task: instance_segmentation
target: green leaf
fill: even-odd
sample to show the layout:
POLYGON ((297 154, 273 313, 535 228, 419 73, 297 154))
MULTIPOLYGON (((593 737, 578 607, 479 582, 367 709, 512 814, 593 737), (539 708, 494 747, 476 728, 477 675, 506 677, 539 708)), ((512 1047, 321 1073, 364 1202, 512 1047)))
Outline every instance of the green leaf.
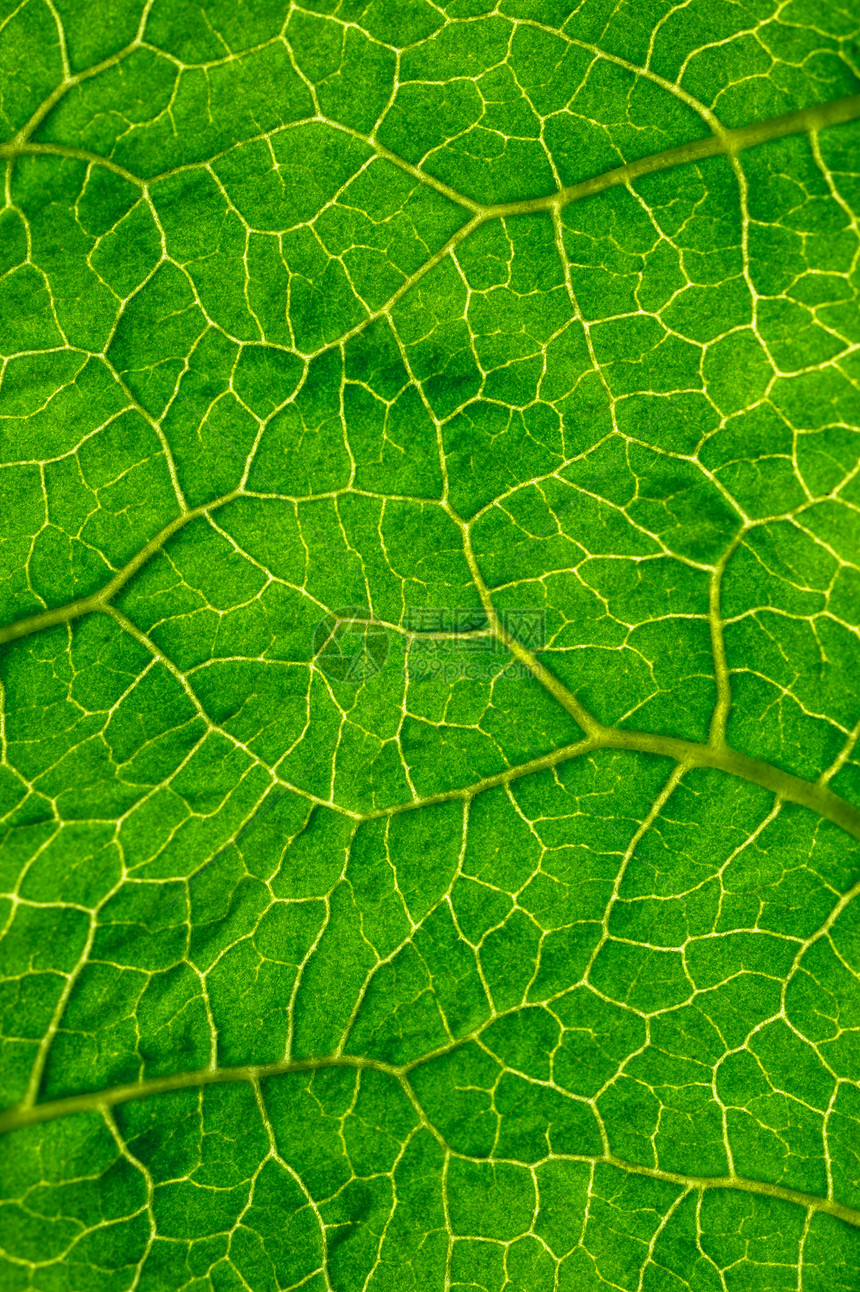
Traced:
POLYGON ((860 433, 857 23, 845 6, 764 0, 761 6, 544 0, 243 0, 8 1, 0 10, 0 719, 0 1285, 11 1292, 600 1292, 851 1292, 860 1282, 860 949, 857 908, 860 825, 860 433))

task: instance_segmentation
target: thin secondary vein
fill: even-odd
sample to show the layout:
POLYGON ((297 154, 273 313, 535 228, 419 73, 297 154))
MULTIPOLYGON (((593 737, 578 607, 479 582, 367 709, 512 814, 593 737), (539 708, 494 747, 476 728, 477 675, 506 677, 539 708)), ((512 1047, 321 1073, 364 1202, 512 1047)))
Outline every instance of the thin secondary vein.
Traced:
POLYGON ((187 511, 174 518, 149 540, 139 552, 98 591, 60 606, 44 610, 15 621, 0 628, 0 646, 45 629, 74 620, 86 614, 103 610, 150 558, 158 552, 170 538, 191 521, 205 515, 238 497, 240 492, 236 489, 218 499, 187 511))
MULTIPOLYGON (((643 175, 725 154, 735 154, 753 147, 792 135, 819 131, 860 118, 860 94, 854 94, 746 126, 726 130, 640 158, 537 198, 498 204, 480 203, 439 180, 372 139, 333 120, 325 120, 330 127, 365 141, 378 155, 472 212, 480 223, 488 219, 545 211, 575 202, 621 184, 629 183, 643 175)), ((97 152, 53 142, 34 142, 20 138, 0 145, 0 158, 12 159, 26 155, 52 155, 72 157, 105 166, 140 186, 151 185, 175 172, 168 170, 144 179, 97 152)), ((202 161, 182 166, 183 170, 208 164, 202 161)), ((245 146, 254 139, 248 139, 235 146, 245 146)))
POLYGON ((814 132, 860 118, 860 93, 773 118, 768 121, 726 131, 649 155, 564 188, 549 196, 520 202, 480 208, 484 218, 513 215, 551 209, 556 206, 568 204, 618 185, 628 183, 645 174, 725 154, 732 154, 794 134, 814 132))
MULTIPOLYGON (((66 1116, 89 1113, 102 1113, 118 1105, 163 1094, 215 1084, 248 1082, 256 1086, 268 1078, 337 1068, 381 1072, 408 1086, 409 1072, 423 1061, 400 1066, 360 1056, 333 1055, 255 1065, 217 1069, 209 1068, 150 1079, 97 1092, 69 1096, 24 1108, 14 1108, 0 1114, 0 1135, 66 1116)), ((629 1162, 610 1153, 575 1155, 576 1160, 603 1163, 631 1172, 698 1189, 733 1189, 778 1198, 812 1210, 829 1213, 860 1229, 860 1211, 835 1201, 782 1186, 735 1175, 697 1176, 629 1162)), ((452 1156, 478 1161, 448 1148, 452 1156)), ((463 1042, 457 1041, 444 1049, 453 1049, 463 1042)))
POLYGON ((601 726, 597 732, 580 741, 465 786, 368 813, 361 819, 369 820, 457 800, 470 799, 490 788, 509 783, 601 749, 615 749, 646 753, 667 758, 692 768, 707 768, 724 772, 772 791, 778 798, 806 807, 860 840, 860 811, 821 784, 807 781, 771 764, 744 754, 726 745, 713 746, 650 732, 601 726))
MULTIPOLYGON (((472 575, 500 633, 511 651, 579 724, 585 733, 583 740, 473 785, 369 813, 366 819, 473 795, 485 787, 506 782, 602 747, 657 754, 694 767, 710 767, 765 787, 783 799, 805 806, 860 840, 860 811, 830 790, 826 784, 810 782, 776 766, 744 754, 720 742, 708 745, 650 732, 605 726, 589 715, 574 695, 535 656, 502 630, 468 543, 467 530, 464 543, 472 575)), ((0 628, 0 646, 35 632, 68 622, 89 613, 104 611, 125 585, 164 544, 190 521, 206 515, 242 495, 240 488, 176 517, 146 544, 101 590, 60 607, 48 609, 0 628)))
MULTIPOLYGON (((587 713, 572 694, 539 661, 502 630, 487 593, 486 603, 497 634, 586 731, 586 739, 467 787, 366 815, 368 819, 459 797, 464 799, 494 784, 502 784, 600 748, 630 750, 673 758, 682 766, 714 768, 764 786, 783 799, 804 805, 860 839, 860 812, 831 792, 823 781, 814 784, 722 745, 723 712, 719 740, 706 745, 651 733, 606 728, 587 713)), ((377 153, 474 212, 473 216, 398 292, 396 299, 484 220, 536 211, 558 211, 560 207, 652 172, 722 154, 729 155, 787 135, 818 130, 860 118, 860 94, 830 103, 656 153, 538 199, 492 206, 478 205, 370 140, 377 153)), ((336 1066, 378 1070, 408 1085, 408 1071, 421 1062, 399 1067, 360 1057, 331 1056, 222 1070, 213 1068, 140 1082, 97 1093, 72 1096, 0 1113, 0 1134, 62 1116, 109 1109, 127 1101, 219 1082, 259 1081, 266 1078, 336 1066)), ((190 520, 204 516, 240 495, 239 489, 178 516, 154 536, 100 591, 0 628, 0 645, 95 611, 103 611, 154 554, 190 520)), ((736 1176, 702 1177, 680 1174, 628 1162, 606 1153, 581 1158, 696 1189, 729 1188, 776 1197, 810 1209, 826 1212, 860 1228, 860 1211, 836 1202, 769 1183, 736 1176)), ((22 139, 0 147, 0 157, 53 153, 92 161, 142 183, 123 168, 93 153, 57 145, 32 144, 22 139)), ((484 587, 476 563, 472 573, 479 588, 484 587)), ((349 334, 363 330, 367 320, 349 334)), ((719 620, 718 605, 711 612, 719 620)))

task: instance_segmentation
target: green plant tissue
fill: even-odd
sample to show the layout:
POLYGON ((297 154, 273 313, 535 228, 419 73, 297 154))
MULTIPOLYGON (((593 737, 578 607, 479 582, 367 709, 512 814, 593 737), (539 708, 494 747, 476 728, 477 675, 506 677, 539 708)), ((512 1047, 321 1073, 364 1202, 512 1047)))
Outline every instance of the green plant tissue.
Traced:
POLYGON ((96 0, 0 0, 0 1289, 16 1292, 856 1292, 860 1285, 860 406, 860 13, 837 0, 96 0))

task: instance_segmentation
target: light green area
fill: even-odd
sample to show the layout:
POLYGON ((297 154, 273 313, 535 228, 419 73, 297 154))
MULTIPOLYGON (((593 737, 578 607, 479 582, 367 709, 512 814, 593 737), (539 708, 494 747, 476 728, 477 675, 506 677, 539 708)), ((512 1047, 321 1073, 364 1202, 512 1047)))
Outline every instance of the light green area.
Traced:
POLYGON ((0 1025, 0 1287, 11 1292, 852 1292, 860 1285, 860 958, 856 902, 860 824, 859 215, 857 22, 845 6, 584 1, 264 0, 11 1, 0 5, 0 1025))

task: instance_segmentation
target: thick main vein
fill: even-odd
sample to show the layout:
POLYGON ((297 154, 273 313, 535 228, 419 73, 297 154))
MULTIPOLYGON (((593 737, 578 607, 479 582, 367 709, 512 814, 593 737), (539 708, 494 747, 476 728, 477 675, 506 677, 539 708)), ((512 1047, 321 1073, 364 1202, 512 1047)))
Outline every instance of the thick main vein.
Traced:
MULTIPOLYGON (((433 268, 487 220, 533 213, 558 213, 562 207, 620 185, 628 184, 647 174, 722 155, 732 157, 749 148, 794 134, 815 132, 860 118, 860 93, 733 130, 719 129, 709 136, 640 158, 537 198, 501 204, 482 204, 463 194, 379 143, 376 139, 319 114, 287 124, 288 129, 315 121, 361 140, 381 158, 401 168, 413 178, 461 205, 469 216, 450 238, 406 277, 390 298, 335 340, 302 355, 307 361, 343 344, 385 315, 433 268)), ((23 156, 59 156, 103 166, 138 186, 150 201, 149 186, 169 176, 211 164, 216 158, 185 164, 144 179, 110 159, 86 149, 56 143, 32 142, 26 129, 12 141, 0 145, 0 159, 12 161, 23 156)), ((267 139, 277 131, 269 131, 242 141, 217 156, 221 156, 257 140, 267 139)))
POLYGON ((549 196, 523 201, 480 208, 485 218, 552 210, 613 187, 631 182, 643 175, 725 154, 734 154, 759 145, 796 134, 815 132, 860 118, 860 94, 854 94, 828 103, 781 115, 764 122, 729 130, 646 156, 561 189, 549 196))
MULTIPOLYGON (((414 1105, 415 1099, 409 1080, 411 1072, 432 1057, 447 1053, 464 1042, 457 1041, 427 1056, 403 1065, 394 1065, 361 1056, 335 1055, 236 1067, 208 1068, 147 1079, 98 1092, 75 1095, 0 1113, 0 1135, 65 1116, 93 1113, 105 1114, 108 1110, 122 1104, 163 1094, 218 1084, 249 1082, 258 1085, 261 1081, 286 1075, 311 1073, 334 1068, 381 1072, 401 1082, 414 1105)), ((787 1201, 811 1210, 830 1214, 860 1229, 860 1211, 831 1199, 738 1175, 706 1176, 675 1172, 627 1161, 609 1153, 598 1154, 553 1154, 553 1160, 573 1160, 611 1165, 625 1171, 678 1184, 689 1189, 734 1189, 787 1201)), ((446 1151, 453 1156, 473 1161, 486 1160, 457 1152, 445 1144, 446 1151)), ((436 1127, 430 1126, 432 1133, 442 1141, 442 1136, 436 1127)))
MULTIPOLYGON (((733 154, 795 134, 816 132, 860 118, 860 93, 732 129, 722 129, 713 134, 639 158, 536 198, 493 204, 479 202, 389 149, 374 138, 331 118, 315 114, 241 141, 227 149, 221 156, 285 130, 317 121, 363 142, 379 156, 484 220, 550 210, 635 180, 650 173, 726 154, 733 154)), ((104 166, 143 188, 181 172, 209 165, 215 158, 186 163, 145 178, 96 151, 56 142, 34 141, 23 134, 0 146, 0 159, 14 159, 23 156, 49 156, 68 157, 104 166)))
MULTIPOLYGON (((586 712, 575 696, 536 658, 511 639, 507 646, 584 729, 584 740, 468 787, 368 815, 413 809, 451 798, 471 796, 492 784, 503 783, 601 748, 625 749, 667 757, 686 767, 711 767, 767 788, 779 797, 805 806, 860 839, 860 812, 821 784, 815 784, 718 743, 702 744, 657 734, 604 726, 586 712)), ((538 198, 503 204, 479 204, 365 136, 361 136, 381 157, 463 206, 472 216, 448 243, 427 260, 397 293, 397 299, 471 231, 488 219, 551 211, 651 173, 721 155, 731 155, 785 136, 816 131, 860 118, 860 95, 854 95, 734 130, 722 130, 710 136, 652 154, 538 198)), ((218 1082, 251 1080, 338 1065, 382 1070, 406 1083, 409 1071, 368 1060, 345 1057, 176 1074, 94 1094, 79 1095, 0 1113, 0 1133, 72 1113, 101 1110, 136 1098, 218 1082)), ((190 521, 204 517, 241 494, 236 490, 174 518, 98 591, 58 607, 47 609, 0 628, 0 645, 107 608, 147 561, 190 521)), ((740 1177, 690 1177, 600 1156, 587 1160, 609 1162, 629 1170, 697 1188, 729 1187, 770 1195, 833 1214, 860 1227, 860 1212, 828 1200, 740 1177)), ((27 155, 71 156, 120 172, 145 189, 155 179, 144 181, 100 154, 62 145, 35 143, 24 135, 0 147, 0 158, 12 159, 27 155)), ((57 90, 38 115, 40 122, 68 88, 101 69, 101 65, 57 90)), ((328 121, 331 128, 356 134, 336 122, 328 121)), ((496 632, 506 637, 497 621, 496 632)), ((487 592, 485 603, 493 607, 487 592)))
POLYGON ((57 607, 49 608, 12 622, 0 628, 0 646, 45 629, 74 620, 90 613, 104 610, 134 576, 165 544, 168 540, 191 521, 204 516, 240 496, 241 491, 236 489, 216 500, 183 512, 158 531, 100 590, 57 607))
MULTIPOLYGON (((717 769, 764 787, 784 799, 809 808, 860 840, 860 811, 821 783, 808 781, 776 766, 744 754, 718 741, 706 744, 659 734, 604 725, 591 715, 573 693, 539 659, 504 629, 471 549, 468 526, 452 513, 462 527, 465 557, 496 636, 582 728, 585 739, 471 785, 368 814, 362 820, 477 794, 483 789, 515 779, 600 748, 626 749, 666 757, 690 767, 717 769)), ((0 628, 0 646, 91 613, 107 611, 115 597, 156 553, 189 522, 206 516, 243 495, 239 487, 217 499, 187 511, 170 521, 100 590, 59 607, 46 609, 0 628)))

